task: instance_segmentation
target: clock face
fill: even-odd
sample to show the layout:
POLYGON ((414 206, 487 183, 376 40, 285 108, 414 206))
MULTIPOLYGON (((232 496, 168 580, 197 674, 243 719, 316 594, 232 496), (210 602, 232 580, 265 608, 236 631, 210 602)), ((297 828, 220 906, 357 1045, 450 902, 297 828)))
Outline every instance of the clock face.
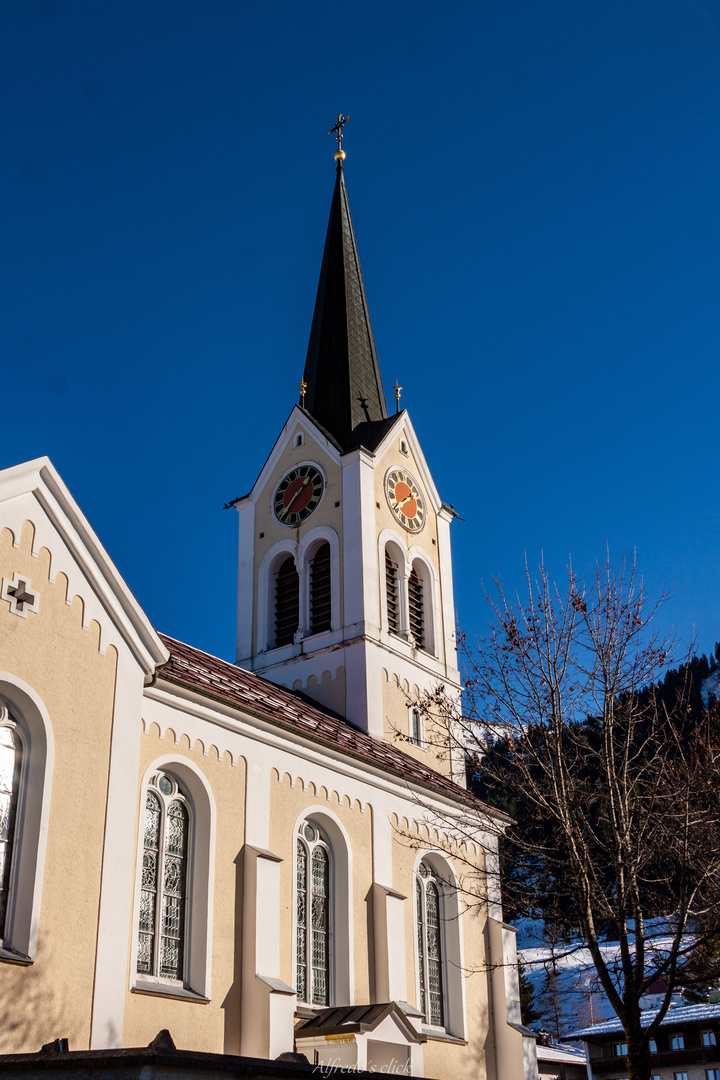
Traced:
POLYGON ((323 476, 317 467, 305 463, 293 469, 284 476, 276 490, 273 502, 274 515, 280 524, 291 527, 298 525, 309 517, 320 503, 324 488, 323 476))
POLYGON ((424 498, 416 481, 407 471, 399 467, 389 470, 385 480, 385 489, 388 502, 392 512, 401 525, 409 532, 418 532, 424 527, 426 510, 424 498))

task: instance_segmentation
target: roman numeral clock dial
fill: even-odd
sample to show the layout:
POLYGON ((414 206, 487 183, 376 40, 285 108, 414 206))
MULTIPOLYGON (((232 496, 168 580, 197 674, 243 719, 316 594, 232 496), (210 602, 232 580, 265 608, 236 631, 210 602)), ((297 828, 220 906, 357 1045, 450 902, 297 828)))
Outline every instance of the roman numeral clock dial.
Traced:
POLYGON ((287 473, 280 482, 273 498, 273 510, 275 518, 281 525, 292 527, 299 525, 311 515, 320 503, 324 488, 323 476, 317 467, 308 464, 298 466, 287 473))
POLYGON ((409 532, 417 533, 424 527, 426 515, 425 501, 418 484, 412 476, 405 470, 401 468, 394 468, 389 471, 385 480, 385 490, 388 503, 393 514, 399 523, 409 532))

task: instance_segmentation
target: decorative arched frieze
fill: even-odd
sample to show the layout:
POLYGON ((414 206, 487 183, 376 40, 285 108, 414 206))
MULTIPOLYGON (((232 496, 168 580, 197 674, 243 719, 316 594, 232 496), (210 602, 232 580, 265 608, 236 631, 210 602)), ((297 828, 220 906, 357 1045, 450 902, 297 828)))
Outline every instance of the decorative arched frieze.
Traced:
POLYGON ((243 755, 236 750, 210 743, 206 747, 202 739, 185 732, 177 732, 171 727, 167 727, 163 733, 157 721, 149 721, 142 716, 142 726, 143 734, 151 736, 161 741, 168 742, 190 753, 200 753, 205 758, 210 758, 214 754, 217 761, 228 764, 232 767, 237 767, 240 761, 244 761, 243 755), (188 745, 183 745, 184 739, 188 745))

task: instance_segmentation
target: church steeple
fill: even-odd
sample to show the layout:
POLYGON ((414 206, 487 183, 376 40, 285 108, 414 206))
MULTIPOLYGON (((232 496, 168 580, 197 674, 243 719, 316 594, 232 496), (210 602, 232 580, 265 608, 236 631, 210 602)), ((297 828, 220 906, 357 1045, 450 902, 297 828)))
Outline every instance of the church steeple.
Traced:
POLYGON ((304 374, 306 389, 304 408, 336 441, 344 452, 355 444, 354 433, 359 425, 386 419, 388 414, 346 190, 342 162, 345 153, 340 149, 336 155, 337 173, 304 374))

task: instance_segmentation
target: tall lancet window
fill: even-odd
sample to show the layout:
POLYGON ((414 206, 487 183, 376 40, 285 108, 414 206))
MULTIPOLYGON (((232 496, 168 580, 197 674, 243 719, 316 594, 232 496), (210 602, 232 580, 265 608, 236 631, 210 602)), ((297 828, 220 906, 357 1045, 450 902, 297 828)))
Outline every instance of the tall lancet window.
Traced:
POLYGON ((293 557, 289 556, 280 564, 275 577, 275 647, 293 643, 299 623, 299 578, 293 557))
POLYGON ((138 973, 179 981, 183 980, 185 944, 185 905, 187 889, 187 859, 190 816, 185 797, 174 778, 159 772, 151 780, 146 793, 144 837, 137 968, 138 973))
POLYGON ((423 583, 413 564, 408 581, 408 616, 410 633, 416 647, 425 649, 425 628, 423 583))
POLYGON ((419 866, 416 881, 416 909, 419 997, 419 1007, 427 1022, 440 1027, 444 1026, 444 997, 442 941, 442 909, 439 882, 430 866, 424 861, 419 866))
POLYGON ((386 548, 385 557, 386 587, 387 615, 388 630, 394 633, 400 633, 400 597, 398 564, 394 562, 386 548))
POLYGON ((317 827, 312 822, 303 822, 297 838, 296 928, 296 980, 298 1000, 307 1004, 327 1006, 330 1002, 330 892, 331 888, 330 851, 327 843, 317 827))
POLYGON ((324 542, 317 550, 310 564, 310 633, 314 634, 331 629, 331 555, 329 543, 324 542))
POLYGON ((15 828, 20 782, 22 755, 22 747, 19 736, 4 707, 0 705, 0 942, 5 935, 6 929, 5 925, 8 903, 15 837, 15 828))

